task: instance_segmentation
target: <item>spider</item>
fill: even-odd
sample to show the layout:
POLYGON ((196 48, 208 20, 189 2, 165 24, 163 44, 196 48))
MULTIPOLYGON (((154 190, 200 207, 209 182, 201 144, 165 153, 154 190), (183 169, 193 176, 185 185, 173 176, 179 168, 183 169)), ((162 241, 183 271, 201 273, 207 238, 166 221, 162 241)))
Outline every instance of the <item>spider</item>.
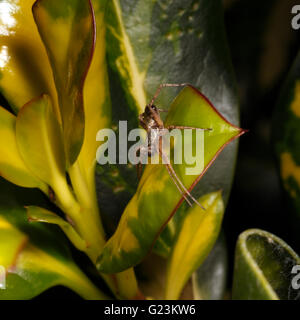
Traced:
MULTIPOLYGON (((161 141, 163 133, 162 132, 166 130, 179 129, 212 130, 211 128, 199 128, 187 126, 176 126, 172 125, 165 127, 163 121, 160 116, 160 112, 167 112, 167 110, 160 109, 155 106, 154 103, 163 88, 168 87, 184 87, 190 84, 185 83, 179 84, 172 84, 166 83, 160 85, 152 99, 148 105, 147 104, 143 113, 139 115, 139 122, 142 127, 147 131, 147 144, 139 147, 137 151, 141 154, 147 155, 149 157, 158 152, 163 161, 166 166, 168 172, 174 183, 181 194, 190 206, 192 206, 192 201, 194 202, 203 209, 204 209, 201 205, 191 194, 184 185, 177 175, 174 169, 167 156, 163 150, 161 141)), ((141 163, 137 164, 138 175, 140 178, 141 168, 141 163)))

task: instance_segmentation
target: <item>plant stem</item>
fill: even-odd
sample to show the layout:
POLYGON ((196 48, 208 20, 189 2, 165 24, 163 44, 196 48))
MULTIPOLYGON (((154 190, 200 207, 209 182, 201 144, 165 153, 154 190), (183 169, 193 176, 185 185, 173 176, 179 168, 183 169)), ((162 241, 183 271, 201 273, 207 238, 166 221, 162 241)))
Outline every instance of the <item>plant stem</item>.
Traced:
POLYGON ((78 161, 73 165, 69 169, 69 173, 73 188, 76 196, 81 206, 86 211, 86 215, 95 223, 100 232, 104 242, 105 242, 105 232, 101 220, 96 198, 91 195, 94 193, 96 194, 94 185, 91 191, 87 183, 87 180, 81 170, 78 161))
MULTIPOLYGON (((90 173, 84 175, 78 162, 77 162, 70 168, 69 173, 73 188, 78 201, 81 207, 81 212, 76 222, 78 231, 87 242, 88 246, 86 253, 95 265, 96 261, 106 241, 105 236, 105 232, 103 228, 98 207, 96 193, 94 171, 95 173, 94 167, 88 172, 90 173)), ((120 273, 111 275, 99 273, 106 282, 117 298, 122 299, 132 299, 137 296, 141 296, 138 289, 137 282, 133 269, 132 268, 120 273)))

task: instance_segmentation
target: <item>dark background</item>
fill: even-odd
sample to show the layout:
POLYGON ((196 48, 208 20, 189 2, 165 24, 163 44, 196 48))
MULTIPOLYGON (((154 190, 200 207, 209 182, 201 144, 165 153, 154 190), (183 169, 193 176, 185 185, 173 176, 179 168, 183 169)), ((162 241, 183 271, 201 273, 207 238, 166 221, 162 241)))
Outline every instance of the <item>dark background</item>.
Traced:
POLYGON ((239 234, 246 229, 253 228, 260 228, 275 234, 287 242, 295 251, 300 252, 300 238, 291 232, 290 212, 287 207, 284 194, 280 183, 271 141, 272 117, 283 83, 299 49, 300 39, 300 31, 293 30, 291 26, 291 9, 298 1, 282 0, 266 0, 262 1, 250 0, 232 0, 226 2, 225 21, 234 70, 236 75, 240 101, 241 115, 241 127, 251 130, 240 139, 239 149, 236 172, 232 191, 224 220, 224 225, 229 251, 230 271, 232 267, 235 244, 239 234))

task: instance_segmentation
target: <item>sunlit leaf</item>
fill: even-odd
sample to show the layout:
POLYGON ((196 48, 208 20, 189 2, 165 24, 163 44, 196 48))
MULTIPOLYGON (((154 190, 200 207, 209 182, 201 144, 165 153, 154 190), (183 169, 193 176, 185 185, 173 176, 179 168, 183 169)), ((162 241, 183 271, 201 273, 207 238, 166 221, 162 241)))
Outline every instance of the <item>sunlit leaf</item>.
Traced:
POLYGON ((65 164, 64 151, 62 141, 61 129, 57 120, 52 110, 51 102, 48 96, 44 95, 23 106, 23 108, 19 111, 16 122, 16 135, 18 148, 23 159, 30 170, 43 181, 55 190, 58 184, 65 180, 65 164))
MULTIPOLYGON (((144 172, 136 193, 129 203, 125 210, 115 233, 108 242, 105 247, 98 260, 98 269, 104 272, 118 272, 136 264, 145 256, 166 224, 176 211, 184 199, 179 192, 164 165, 148 164, 144 172)), ((241 129, 234 126, 225 120, 202 94, 195 88, 188 86, 181 91, 172 104, 166 119, 166 125, 174 125, 191 126, 199 128, 210 128, 210 131, 204 131, 204 170, 198 175, 187 175, 185 170, 189 167, 183 158, 183 164, 173 164, 175 170, 179 178, 183 182, 187 189, 192 190, 197 183, 224 147, 230 142, 245 132, 241 129)), ((188 142, 193 145, 195 151, 195 138, 188 142)))
POLYGON ((0 175, 9 181, 19 186, 33 188, 39 188, 43 190, 47 190, 47 186, 29 171, 20 155, 17 145, 15 128, 16 126, 16 117, 6 110, 0 107, 0 134, 2 141, 0 148, 0 175))
POLYGON ((246 300, 289 300, 300 299, 299 289, 293 287, 293 279, 296 275, 292 271, 294 266, 300 264, 300 258, 285 242, 272 234, 258 229, 252 229, 242 233, 239 238, 237 243, 235 259, 234 279, 233 284, 233 299, 246 300))
POLYGON ((85 131, 84 142, 80 154, 79 161, 80 165, 88 180, 94 179, 94 174, 96 159, 96 151, 101 142, 96 141, 96 134, 100 129, 109 127, 111 115, 111 107, 108 83, 107 68, 106 66, 105 53, 106 46, 105 41, 105 30, 104 17, 106 0, 92 0, 95 15, 96 27, 96 38, 95 49, 91 65, 86 78, 84 90, 85 131))
POLYGON ((33 14, 40 34, 47 51, 52 68, 55 82, 57 90, 63 125, 65 147, 67 159, 70 164, 74 163, 77 158, 82 146, 84 137, 84 119, 83 96, 83 86, 92 57, 94 51, 95 39, 95 24, 93 11, 90 0, 75 0, 61 1, 37 0, 33 7, 33 14))
POLYGON ((97 199, 95 183, 96 152, 101 142, 96 141, 96 135, 99 130, 110 126, 111 114, 111 107, 105 56, 105 35, 104 14, 106 0, 96 0, 92 2, 94 10, 96 25, 96 37, 95 50, 85 83, 84 92, 85 131, 83 145, 78 158, 74 165, 69 170, 74 180, 75 176, 78 181, 74 181, 74 187, 81 185, 82 187, 76 191, 82 205, 92 209, 91 210, 99 221, 99 212, 97 204, 97 199))
POLYGON ((50 65, 45 48, 41 40, 32 15, 32 6, 35 0, 0 0, 0 7, 0 90, 7 100, 12 108, 17 112, 26 103, 32 99, 43 94, 50 94, 57 116, 58 110, 55 86, 50 65))
POLYGON ((62 285, 68 287, 86 299, 107 299, 107 297, 96 288, 75 264, 72 259, 65 240, 61 233, 55 227, 47 226, 40 224, 30 224, 27 220, 26 211, 23 209, 0 209, 0 265, 6 269, 5 290, 0 290, 0 299, 30 299, 51 287, 58 285, 62 285))
POLYGON ((204 196, 199 200, 205 209, 204 210, 198 206, 195 206, 189 209, 185 217, 180 231, 169 260, 166 285, 166 300, 178 299, 183 288, 193 272, 201 265, 213 247, 219 234, 224 211, 224 206, 221 193, 213 193, 204 196))

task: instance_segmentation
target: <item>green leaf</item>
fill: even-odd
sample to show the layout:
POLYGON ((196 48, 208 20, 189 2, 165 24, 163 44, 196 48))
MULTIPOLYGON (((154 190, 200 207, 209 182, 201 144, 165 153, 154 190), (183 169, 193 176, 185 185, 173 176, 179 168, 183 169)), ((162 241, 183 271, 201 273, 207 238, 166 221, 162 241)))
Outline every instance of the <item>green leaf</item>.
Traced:
MULTIPOLYGON (((160 232, 184 200, 168 173, 164 164, 147 164, 136 193, 127 206, 122 216, 116 231, 105 246, 103 251, 98 259, 97 268, 103 272, 119 272, 140 262, 150 249, 160 232)), ((204 96, 195 88, 187 85, 180 93, 173 102, 165 121, 166 125, 174 125, 191 126, 199 128, 210 128, 210 131, 204 131, 204 170, 198 175, 186 175, 186 171, 190 166, 183 159, 183 164, 173 164, 175 171, 188 190, 192 190, 223 148, 229 143, 244 133, 242 129, 235 127, 224 119, 204 96)), ((195 151, 195 139, 191 138, 189 142, 195 151)))
POLYGON ((56 191, 58 187, 65 179, 65 164, 64 151, 62 141, 61 129, 57 120, 52 110, 51 102, 48 96, 44 95, 23 106, 23 108, 19 111, 16 122, 16 138, 19 151, 28 168, 38 177, 48 185, 49 185, 56 191))
MULTIPOLYGON (((118 125, 118 120, 128 120, 128 130, 138 127, 138 115, 143 111, 146 104, 150 102, 158 86, 162 83, 190 83, 197 87, 230 122, 239 125, 238 103, 234 78, 230 61, 223 20, 222 1, 199 0, 197 2, 190 0, 183 1, 177 0, 172 1, 142 0, 133 1, 125 0, 109 1, 106 12, 107 32, 107 51, 112 98, 113 124, 118 125)), ((135 168, 122 165, 107 167, 97 166, 97 180, 101 214, 110 232, 114 231, 120 218, 123 209, 136 191, 138 179, 135 168)), ((236 158, 237 143, 235 142, 226 148, 194 189, 193 194, 197 198, 204 194, 222 189, 225 205, 229 196, 236 158)), ((163 109, 168 109, 179 90, 175 88, 163 89, 157 100, 157 105, 163 109)), ((164 244, 173 242, 176 235, 171 227, 167 226, 162 235, 164 244)), ((165 251, 169 253, 172 247, 168 244, 165 251)), ((182 215, 187 208, 183 208, 177 215, 182 215)))
POLYGON ((273 137, 272 138, 278 165, 281 180, 287 195, 288 207, 290 210, 293 222, 291 227, 297 240, 300 241, 299 233, 300 213, 300 151, 299 147, 300 139, 300 53, 299 53, 284 85, 282 89, 280 97, 274 112, 272 133, 273 137))
POLYGON ((96 135, 99 130, 110 126, 111 118, 111 105, 105 54, 105 32, 104 15, 106 0, 92 0, 96 24, 96 36, 95 49, 85 83, 84 92, 84 101, 85 123, 84 142, 78 158, 72 167, 69 168, 69 172, 77 198, 83 206, 90 208, 96 219, 99 220, 99 212, 97 202, 97 197, 95 183, 96 151, 102 142, 96 140, 96 135))
POLYGON ((220 300, 224 299, 225 294, 226 286, 228 263, 227 250, 225 242, 224 235, 221 233, 214 247, 211 251, 208 256, 199 268, 194 272, 192 278, 194 300, 220 300))
POLYGON ((146 94, 144 87, 144 83, 151 56, 152 50, 148 43, 149 39, 151 13, 153 9, 154 1, 139 1, 134 5, 128 1, 113 0, 108 2, 107 12, 106 16, 107 30, 108 59, 113 70, 118 73, 123 88, 128 101, 128 105, 134 112, 138 111, 141 112, 147 103, 146 94), (131 24, 128 23, 130 10, 131 12, 131 24), (136 41, 137 36, 139 36, 139 42, 136 41), (133 28, 134 33, 130 32, 133 28), (137 22, 139 27, 136 28, 137 22), (130 29, 126 28, 130 25, 130 29), (137 18, 142 20, 137 20, 137 18))
POLYGON ((166 299, 171 300, 178 299, 184 286, 192 274, 204 261, 213 247, 218 237, 221 226, 224 210, 224 206, 221 194, 220 192, 210 194, 206 195, 199 199, 199 200, 206 210, 204 210, 198 206, 195 206, 189 209, 184 220, 176 242, 174 246, 169 260, 166 285, 166 299))
POLYGON ((30 299, 51 287, 58 285, 62 285, 68 287, 86 299, 107 299, 107 297, 96 288, 75 264, 68 249, 65 239, 59 231, 54 227, 37 224, 32 225, 28 223, 25 209, 0 209, 0 265, 4 267, 6 271, 6 290, 0 290, 0 300, 15 299, 30 299))
POLYGON ((104 19, 105 5, 108 0, 92 0, 96 24, 96 34, 95 49, 85 83, 84 92, 85 131, 83 145, 78 160, 82 172, 84 173, 90 193, 94 192, 94 184, 96 157, 96 152, 101 142, 96 141, 96 135, 99 130, 110 126, 111 118, 111 105, 106 62, 105 28, 104 19))
POLYGON ((77 249, 83 251, 86 249, 87 245, 85 241, 81 237, 71 224, 60 217, 54 213, 48 210, 39 207, 33 206, 30 206, 26 207, 27 211, 27 215, 30 222, 41 222, 51 224, 58 225, 77 249))
POLYGON ((9 103, 16 113, 25 103, 42 94, 50 94, 55 109, 56 115, 59 116, 55 85, 53 80, 51 67, 43 44, 41 40, 32 15, 32 6, 35 0, 0 0, 0 11, 4 13, 0 16, 0 91, 9 103))
POLYGON ((0 106, 0 134, 2 141, 0 148, 0 173, 2 177, 11 182, 19 186, 33 188, 39 188, 43 190, 47 190, 47 186, 29 171, 20 155, 17 145, 15 128, 16 126, 16 117, 6 110, 0 106))
POLYGON ((52 68, 57 91, 63 126, 66 155, 69 164, 73 164, 77 158, 82 147, 84 136, 84 118, 83 95, 83 86, 92 57, 94 51, 95 41, 95 24, 92 6, 89 0, 56 1, 42 0, 37 0, 33 7, 33 15, 42 39, 47 51, 52 68))
POLYGON ((299 291, 292 288, 292 279, 296 276, 292 272, 293 267, 300 264, 300 258, 283 240, 265 231, 256 229, 252 229, 244 232, 240 235, 237 243, 235 261, 233 288, 233 299, 248 300, 291 300, 299 298, 299 291))

